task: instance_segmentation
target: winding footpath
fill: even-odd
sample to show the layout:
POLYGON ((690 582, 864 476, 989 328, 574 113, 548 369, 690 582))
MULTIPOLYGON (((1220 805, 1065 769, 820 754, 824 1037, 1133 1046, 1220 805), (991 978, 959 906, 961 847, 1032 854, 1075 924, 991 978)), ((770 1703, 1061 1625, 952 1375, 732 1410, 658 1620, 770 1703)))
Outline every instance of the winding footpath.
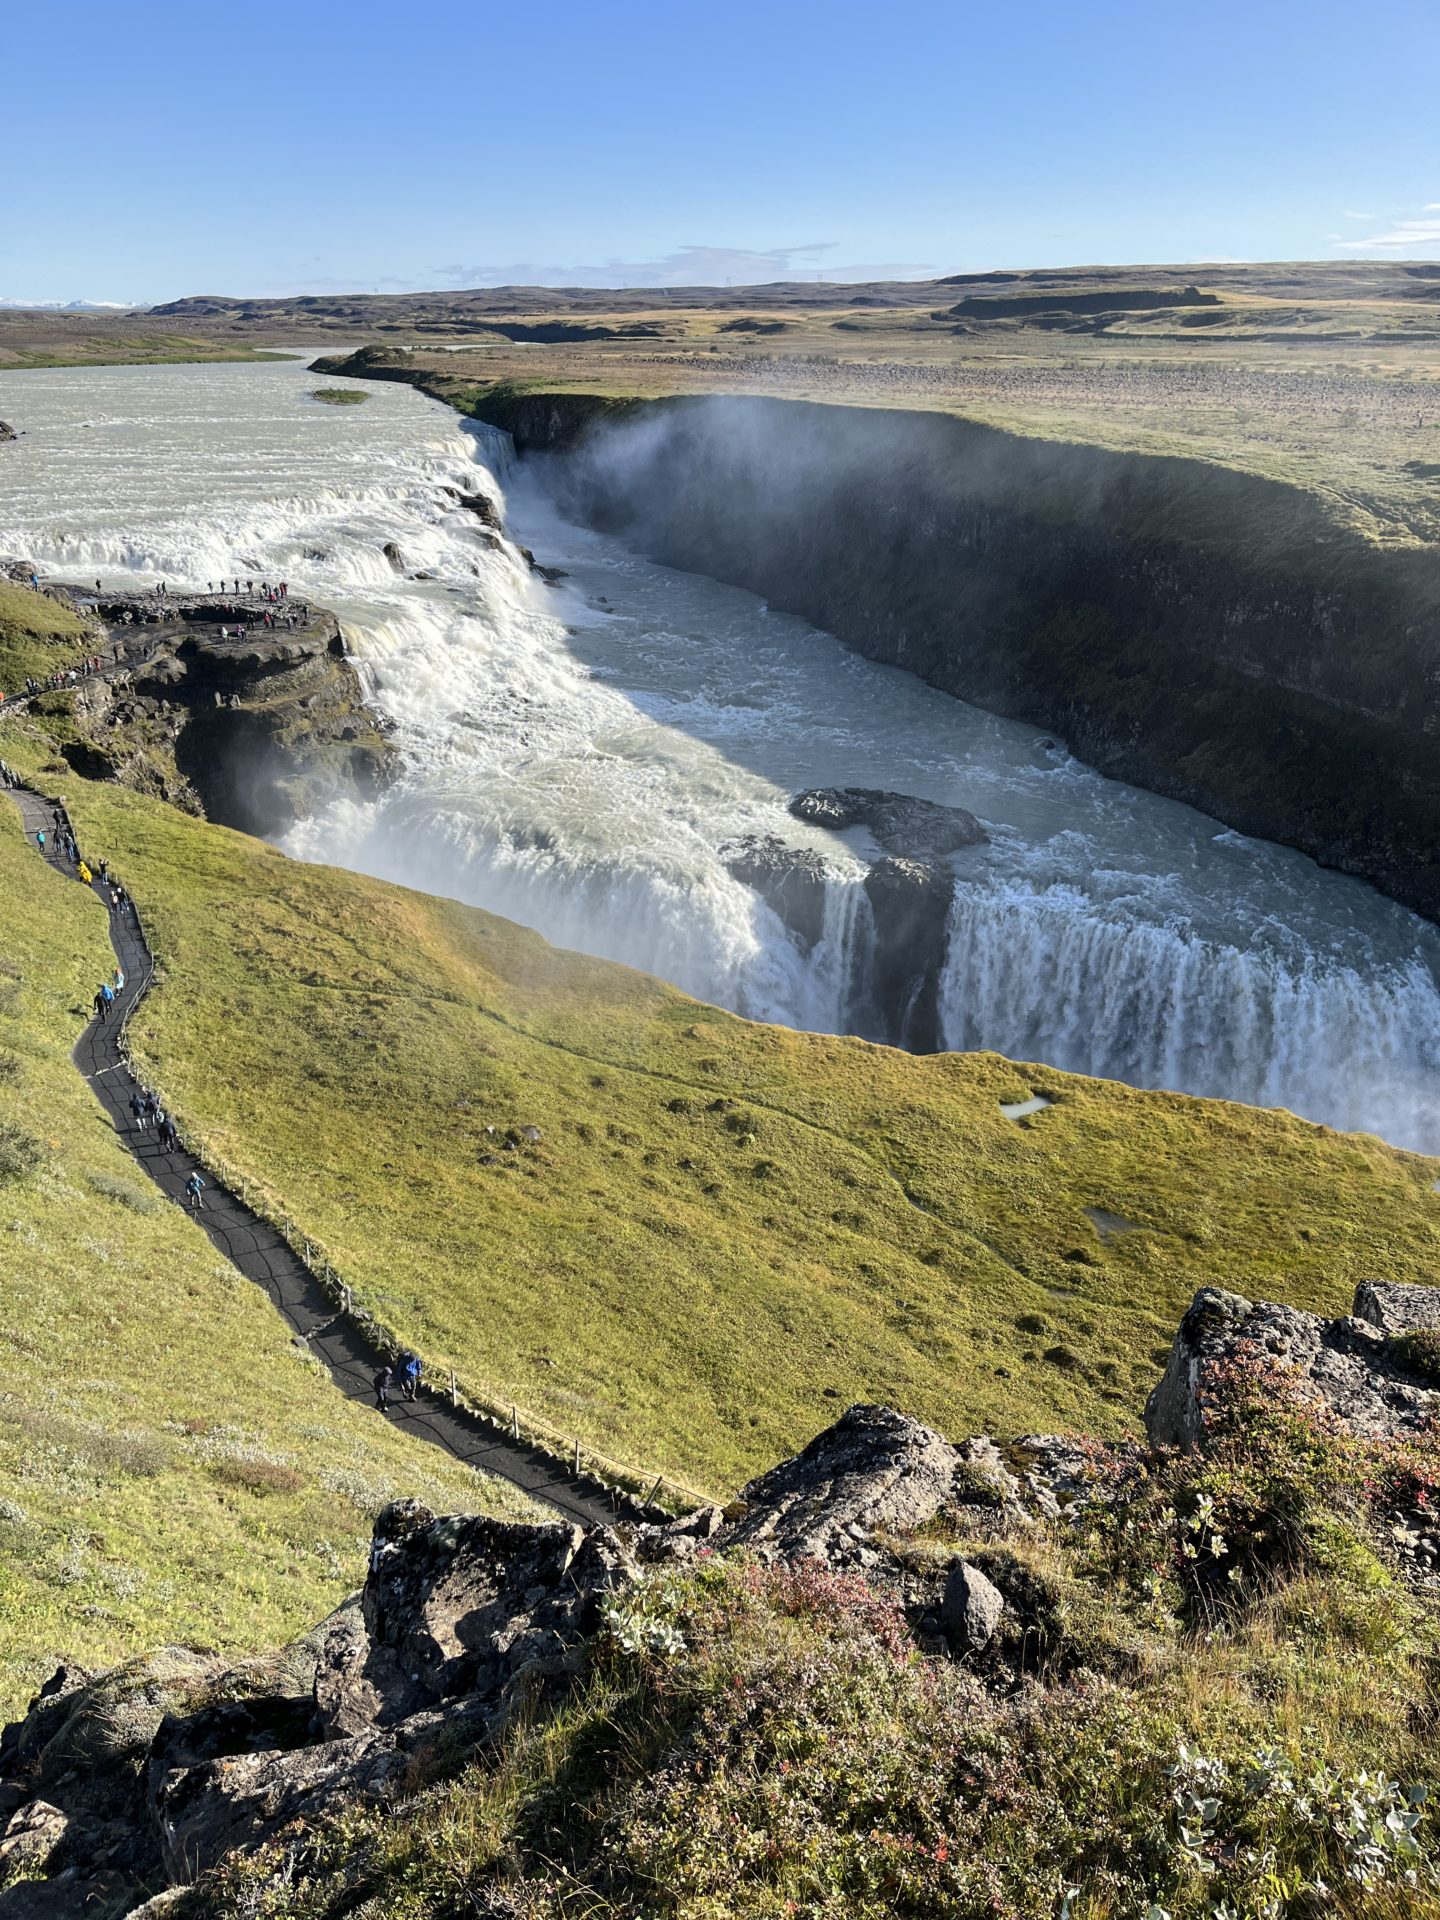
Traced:
MULTIPOLYGON (((155 963, 136 915, 110 910, 107 891, 97 878, 91 885, 108 915, 112 945, 126 982, 107 1018, 92 1018, 74 1049, 74 1061, 134 1158, 168 1198, 184 1207, 186 1182, 197 1169, 205 1180, 204 1206, 193 1215, 220 1253, 267 1294, 279 1312, 350 1400, 373 1402, 373 1377, 387 1358, 359 1324, 339 1310, 277 1228, 263 1219, 184 1147, 164 1151, 154 1128, 136 1129, 128 1102, 140 1086, 126 1060, 122 1044, 125 1022, 149 986, 155 963)), ((637 1504, 584 1474, 571 1473, 551 1454, 514 1438, 463 1406, 451 1406, 448 1396, 425 1384, 414 1403, 394 1394, 387 1419, 414 1437, 436 1445, 466 1464, 507 1481, 582 1526, 637 1515, 637 1504)), ((55 844, 55 804, 25 787, 10 788, 32 848, 42 828, 46 830, 45 862, 74 883, 76 877, 55 844)))

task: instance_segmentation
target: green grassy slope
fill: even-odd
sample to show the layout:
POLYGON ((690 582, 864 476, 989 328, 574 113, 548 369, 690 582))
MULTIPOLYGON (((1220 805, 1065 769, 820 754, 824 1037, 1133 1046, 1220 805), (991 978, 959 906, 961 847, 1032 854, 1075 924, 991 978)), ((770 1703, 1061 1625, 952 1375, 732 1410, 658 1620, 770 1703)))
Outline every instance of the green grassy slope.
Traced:
POLYGON ((22 689, 30 677, 44 677, 57 668, 70 665, 94 647, 85 620, 70 607, 19 584, 0 578, 0 696, 22 689))
POLYGON ((103 911, 89 893, 45 868, 23 840, 15 806, 0 793, 0 1150, 0 1717, 18 1708, 63 1651, 86 1664, 107 1664, 157 1640, 183 1640, 243 1651, 306 1628, 363 1578, 370 1517, 383 1501, 403 1493, 448 1506, 532 1513, 523 1498, 392 1432, 369 1409, 353 1407, 293 1345, 265 1298, 217 1256, 198 1228, 160 1198, 119 1143, 69 1058, 96 982, 112 965, 103 911))
MULTIPOLYGON (((1211 1281, 1327 1310, 1344 1309, 1358 1278, 1436 1275, 1440 1214, 1432 1162, 1276 1114, 1128 1089, 979 1055, 932 1058, 744 1023, 634 972, 554 951, 536 936, 478 912, 340 872, 295 864, 263 845, 121 790, 56 774, 93 853, 107 852, 140 900, 161 964, 161 982, 134 1024, 135 1046, 184 1122, 299 1223, 382 1320, 462 1380, 609 1457, 705 1489, 726 1490, 812 1433, 827 1408, 870 1397, 901 1405, 947 1430, 1130 1429, 1181 1311, 1198 1285, 1211 1281), (1058 1104, 1019 1124, 999 1110, 1038 1087, 1058 1104), (1101 1237, 1086 1207, 1121 1216, 1137 1229, 1101 1237), (499 1136, 532 1124, 543 1138, 506 1152, 499 1136)), ((0 750, 17 762, 44 752, 12 735, 0 750)))

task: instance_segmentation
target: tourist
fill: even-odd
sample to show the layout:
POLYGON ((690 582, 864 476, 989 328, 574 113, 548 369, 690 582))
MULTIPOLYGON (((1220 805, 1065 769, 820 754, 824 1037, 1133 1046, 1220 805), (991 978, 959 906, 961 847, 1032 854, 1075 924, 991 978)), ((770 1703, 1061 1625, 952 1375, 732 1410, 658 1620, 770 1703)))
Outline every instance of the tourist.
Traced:
POLYGON ((46 830, 42 828, 37 830, 36 835, 37 844, 40 851, 44 854, 46 843, 46 830))
POLYGON ((158 1122, 162 1146, 168 1152, 176 1151, 179 1145, 178 1134, 173 1118, 168 1113, 161 1115, 158 1122))
POLYGON ((93 1003, 95 1013, 100 1020, 104 1021, 107 1017, 111 996, 108 987, 102 984, 96 991, 93 1003))
POLYGON ((136 1130, 141 1132, 145 1130, 148 1118, 148 1107, 144 1096, 137 1087, 128 1103, 134 1118, 136 1130))
POLYGON ((124 990, 125 978, 123 967, 117 964, 114 970, 114 990, 117 996, 124 990))
POLYGON ((416 1398, 422 1370, 422 1363, 416 1354, 407 1351, 402 1360, 400 1370, 401 1389, 406 1399, 413 1402, 416 1398))
POLYGON ((90 886, 92 879, 91 870, 83 859, 77 859, 77 877, 83 884, 90 886))
POLYGON ((204 1206, 202 1194, 206 1184, 197 1169, 192 1171, 185 1185, 185 1192, 188 1198, 188 1204, 192 1210, 201 1210, 204 1206))
POLYGON ((103 885, 109 882, 109 870, 108 857, 102 857, 99 863, 99 874, 103 885))
POLYGON ((379 1410, 383 1412, 388 1411, 390 1390, 394 1377, 392 1368, 387 1363, 374 1375, 373 1385, 379 1410))

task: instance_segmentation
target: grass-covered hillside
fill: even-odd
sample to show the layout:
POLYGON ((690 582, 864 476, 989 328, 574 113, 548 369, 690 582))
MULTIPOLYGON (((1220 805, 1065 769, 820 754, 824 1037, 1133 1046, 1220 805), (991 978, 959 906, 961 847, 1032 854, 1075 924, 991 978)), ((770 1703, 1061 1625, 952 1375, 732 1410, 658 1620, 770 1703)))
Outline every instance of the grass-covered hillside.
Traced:
POLYGON ((0 577, 0 696, 7 696, 22 688, 31 677, 43 678, 61 666, 68 666, 92 650, 95 642, 84 618, 62 602, 0 577))
POLYGON ((181 1641, 243 1652, 306 1628, 363 1578, 370 1519, 382 1502, 402 1494, 492 1512, 533 1512, 520 1496, 390 1432, 370 1410, 351 1405, 293 1345, 265 1298, 220 1259, 198 1228, 161 1199, 115 1136, 69 1058, 97 983, 113 966, 103 912, 93 894, 47 869, 24 840, 15 806, 0 792, 0 1321, 0 1719, 19 1708, 63 1652, 89 1666, 118 1660, 155 1641, 181 1641))
POLYGON ((377 1317, 468 1386, 605 1456, 697 1489, 725 1491, 808 1436, 826 1413, 861 1398, 900 1405, 947 1431, 1132 1430, 1182 1310, 1201 1283, 1343 1311, 1358 1279, 1433 1275, 1440 1263, 1440 1206, 1431 1162, 1281 1115, 1136 1090, 980 1056, 927 1057, 741 1022, 632 971, 552 950, 539 937, 482 913, 342 872, 292 863, 272 849, 121 789, 74 780, 13 727, 0 751, 66 797, 88 850, 107 853, 140 902, 160 961, 160 982, 133 1025, 134 1048, 188 1129, 315 1241, 377 1317), (1000 1111, 1038 1088, 1056 1104, 1018 1123, 1000 1111))

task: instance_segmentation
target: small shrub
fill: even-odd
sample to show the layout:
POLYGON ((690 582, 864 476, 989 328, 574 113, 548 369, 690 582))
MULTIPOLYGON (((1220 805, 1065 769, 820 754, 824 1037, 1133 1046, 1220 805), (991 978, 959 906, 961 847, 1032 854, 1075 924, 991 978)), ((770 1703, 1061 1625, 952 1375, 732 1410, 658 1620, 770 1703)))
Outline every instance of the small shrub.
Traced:
POLYGON ((1397 1336, 1390 1341, 1389 1350, 1392 1357, 1404 1370, 1434 1386, 1440 1386, 1440 1329, 1424 1329, 1397 1336))
POLYGON ((154 1213, 159 1205, 158 1198, 129 1180, 100 1171, 88 1174, 89 1183, 96 1192, 140 1214, 154 1213))
POLYGON ((38 1170, 44 1161, 44 1151, 39 1140, 14 1123, 0 1119, 0 1184, 18 1180, 38 1170))
POLYGON ((223 1459, 214 1463, 210 1469, 212 1476, 223 1484, 245 1490, 261 1497, 298 1492, 306 1483, 303 1475, 291 1466, 266 1460, 223 1459))

